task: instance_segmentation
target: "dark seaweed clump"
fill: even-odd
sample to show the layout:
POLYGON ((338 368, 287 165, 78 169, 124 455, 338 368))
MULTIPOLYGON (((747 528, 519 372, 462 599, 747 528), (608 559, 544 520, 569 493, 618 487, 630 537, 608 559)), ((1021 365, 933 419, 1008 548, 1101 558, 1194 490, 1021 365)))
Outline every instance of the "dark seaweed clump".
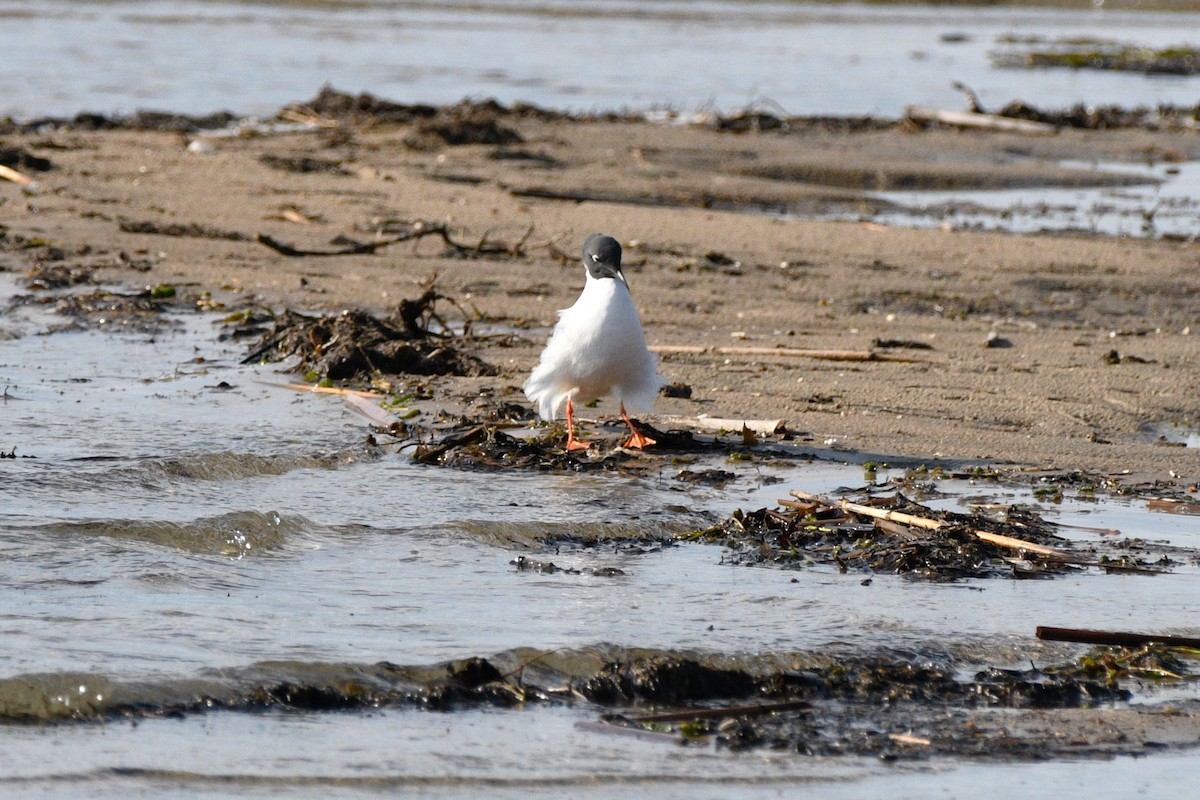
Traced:
POLYGON ((888 502, 876 503, 886 508, 943 524, 935 530, 913 527, 850 513, 838 504, 795 504, 795 508, 760 509, 749 512, 738 512, 712 528, 692 534, 689 538, 728 547, 727 562, 743 565, 771 564, 790 567, 818 564, 835 566, 843 572, 892 573, 915 579, 950 581, 966 578, 1025 577, 1057 574, 1077 568, 1073 563, 1006 548, 981 540, 974 532, 978 530, 1019 538, 1037 545, 1061 548, 1068 543, 1056 535, 1053 527, 1025 507, 1011 506, 1002 519, 976 514, 957 514, 932 510, 897 494, 888 502))
MULTIPOLYGON (((603 439, 589 428, 586 438, 594 440, 596 445, 585 451, 568 451, 564 448, 566 437, 565 429, 555 424, 546 434, 533 438, 513 437, 493 424, 468 423, 444 434, 439 440, 418 446, 414 456, 418 462, 471 470, 513 469, 563 472, 622 471, 636 472, 659 468, 657 462, 647 461, 642 455, 675 454, 703 450, 720 451, 724 445, 699 441, 690 431, 660 431, 639 420, 634 420, 639 430, 657 442, 641 454, 631 453, 620 446, 629 434, 623 423, 616 422, 604 426, 603 439)), ((521 407, 521 413, 513 414, 507 411, 510 405, 503 406, 506 421, 531 422, 537 417, 526 407, 521 407)), ((680 480, 687 482, 695 473, 681 474, 680 480)))
POLYGON ((682 743, 710 744, 737 750, 764 747, 807 755, 872 755, 890 758, 920 758, 943 755, 1033 759, 1067 755, 1144 752, 1153 745, 1117 730, 1115 738, 1097 730, 1084 744, 1064 738, 1054 727, 1021 729, 1019 718, 992 709, 1078 709, 1121 703, 1132 698, 1122 681, 1159 682, 1167 672, 1175 682, 1195 678, 1186 663, 1162 647, 1136 649, 1097 648, 1073 663, 1019 670, 985 666, 967 674, 956 664, 928 658, 897 659, 879 655, 845 656, 793 653, 786 666, 756 666, 737 659, 707 659, 667 652, 606 650, 602 662, 594 659, 600 653, 523 651, 423 666, 281 663, 225 671, 219 680, 192 679, 154 684, 115 685, 98 676, 24 676, 0 681, 0 723, 36 723, 176 716, 223 711, 280 711, 321 712, 410 707, 445 712, 471 708, 590 703, 601 708, 600 721, 582 726, 591 733, 612 734, 634 731, 682 743), (62 685, 94 684, 97 691, 76 703, 61 704, 62 685))
POLYGON ((496 369, 480 359, 453 346, 448 331, 436 332, 430 328, 433 321, 441 321, 434 307, 444 296, 431 289, 415 300, 405 300, 392 318, 379 318, 359 309, 314 317, 287 310, 277 318, 273 329, 244 361, 278 361, 293 356, 300 356, 302 370, 331 381, 368 381, 375 376, 393 374, 477 376, 496 375, 496 369))

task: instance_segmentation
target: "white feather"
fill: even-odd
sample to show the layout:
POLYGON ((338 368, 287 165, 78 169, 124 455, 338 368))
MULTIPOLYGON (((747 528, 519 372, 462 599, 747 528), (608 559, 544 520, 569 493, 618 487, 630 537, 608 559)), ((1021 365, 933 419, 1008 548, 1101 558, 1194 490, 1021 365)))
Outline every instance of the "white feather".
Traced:
POLYGON ((585 288, 573 306, 559 312, 559 319, 537 366, 524 386, 526 396, 537 405, 541 418, 551 421, 560 413, 568 398, 585 402, 610 394, 634 412, 649 413, 660 388, 667 382, 656 372, 657 359, 647 349, 641 324, 624 280, 611 278, 597 279, 586 273, 585 288))

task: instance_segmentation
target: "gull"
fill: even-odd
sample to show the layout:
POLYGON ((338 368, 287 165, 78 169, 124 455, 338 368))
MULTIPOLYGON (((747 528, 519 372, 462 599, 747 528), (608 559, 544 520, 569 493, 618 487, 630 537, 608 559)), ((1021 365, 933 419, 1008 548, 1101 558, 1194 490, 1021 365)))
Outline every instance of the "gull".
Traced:
POLYGON ((632 432, 624 447, 641 448, 656 442, 636 430, 626 411, 626 405, 638 412, 650 412, 659 390, 666 382, 656 371, 656 358, 647 349, 641 324, 621 268, 621 246, 613 237, 593 233, 584 243, 585 284, 582 293, 570 308, 559 311, 559 318, 536 367, 524 386, 526 397, 537 405, 540 416, 546 420, 554 420, 565 401, 568 450, 587 449, 592 443, 574 438, 573 399, 588 401, 610 394, 619 400, 621 415, 632 432))

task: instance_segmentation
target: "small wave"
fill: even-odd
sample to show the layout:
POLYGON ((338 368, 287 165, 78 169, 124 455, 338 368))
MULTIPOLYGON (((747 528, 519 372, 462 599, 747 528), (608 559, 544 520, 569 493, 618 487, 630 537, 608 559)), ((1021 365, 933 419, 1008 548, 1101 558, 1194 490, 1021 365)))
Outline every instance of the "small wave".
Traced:
POLYGON ((80 522, 61 522, 38 526, 32 529, 46 534, 68 537, 100 537, 144 542, 201 554, 223 555, 241 558, 282 549, 294 537, 311 532, 318 527, 301 515, 282 515, 276 512, 237 511, 187 522, 117 519, 80 522))
POLYGON ((242 479, 265 475, 281 475, 298 469, 334 469, 349 464, 377 460, 377 454, 364 448, 357 448, 324 454, 291 454, 261 455, 227 451, 181 458, 146 461, 141 470, 150 475, 161 475, 171 479, 184 478, 196 480, 217 481, 242 479))

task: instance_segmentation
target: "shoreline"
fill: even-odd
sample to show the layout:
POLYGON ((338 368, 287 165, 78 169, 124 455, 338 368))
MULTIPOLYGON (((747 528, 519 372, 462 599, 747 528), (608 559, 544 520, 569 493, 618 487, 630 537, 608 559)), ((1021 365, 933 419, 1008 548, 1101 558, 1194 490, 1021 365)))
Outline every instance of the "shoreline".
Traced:
MULTIPOLYGON (((179 131, 41 129, 4 131, 2 145, 49 161, 33 194, 0 181, 4 267, 17 273, 51 262, 90 272, 95 280, 133 286, 164 284, 221 297, 231 307, 258 304, 301 310, 390 309, 436 275, 436 287, 486 325, 515 332, 510 342, 482 342, 471 351, 499 369, 492 388, 515 402, 557 310, 571 305, 583 281, 576 252, 585 235, 602 230, 623 242, 630 284, 651 344, 665 348, 660 369, 670 382, 691 386, 692 398, 660 398, 656 416, 781 419, 804 440, 862 453, 890 453, 916 460, 988 461, 1012 470, 1076 471, 1193 492, 1200 475, 1197 451, 1155 442, 1155 425, 1200 426, 1200 382, 1196 350, 1197 243, 1182 241, 909 229, 872 224, 867 193, 881 182, 924 181, 933 186, 1056 185, 1080 179, 1056 165, 1072 158, 1182 161, 1200 158, 1200 136, 1189 130, 1061 130, 1051 137, 938 127, 797 125, 737 132, 605 118, 583 119, 478 105, 440 108, 405 121, 368 108, 339 119, 317 111, 321 123, 302 131, 210 138, 179 131), (417 223, 444 224, 456 243, 416 240, 349 255, 291 256, 264 246, 259 236, 317 253, 385 239, 417 223), (782 206, 806 213, 858 204, 865 210, 859 223, 779 218, 745 211, 782 206), (779 354, 786 350, 854 350, 903 355, 905 360, 834 361, 779 354)), ((479 379, 431 380, 442 404, 479 394, 479 379)))

